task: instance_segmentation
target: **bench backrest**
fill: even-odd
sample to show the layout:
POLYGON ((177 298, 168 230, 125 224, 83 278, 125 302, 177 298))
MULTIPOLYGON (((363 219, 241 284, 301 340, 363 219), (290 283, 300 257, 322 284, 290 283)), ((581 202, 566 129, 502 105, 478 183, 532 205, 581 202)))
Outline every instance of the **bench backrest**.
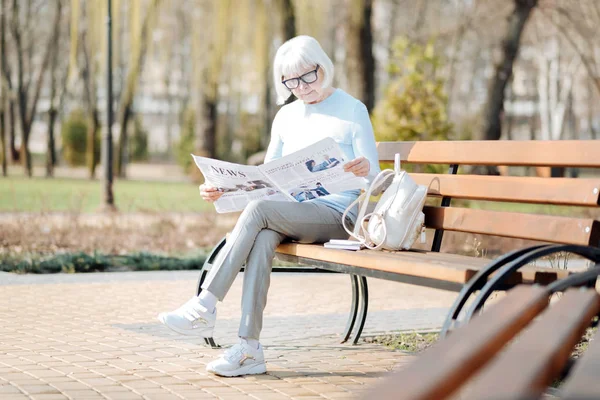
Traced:
MULTIPOLYGON (((600 204, 600 176, 593 178, 548 178, 536 177, 438 174, 412 173, 413 178, 419 183, 429 186, 429 196, 443 200, 437 206, 425 206, 426 226, 441 232, 445 230, 534 240, 555 243, 600 246, 600 221, 593 217, 579 216, 567 216, 504 211, 495 211, 451 206, 450 199, 463 199, 485 201, 544 204, 598 208, 600 204)), ((424 164, 449 165, 449 171, 456 171, 458 166, 512 166, 600 168, 600 141, 583 140, 579 141, 434 141, 412 142, 378 142, 379 160, 393 162, 395 153, 400 153, 402 162, 406 164, 424 164)))

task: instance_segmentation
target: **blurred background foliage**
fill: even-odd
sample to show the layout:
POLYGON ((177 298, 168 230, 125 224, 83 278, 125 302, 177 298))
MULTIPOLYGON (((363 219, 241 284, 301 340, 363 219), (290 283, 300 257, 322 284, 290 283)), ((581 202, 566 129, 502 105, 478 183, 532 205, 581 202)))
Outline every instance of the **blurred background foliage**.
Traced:
MULTIPOLYGON (((118 180, 197 182, 201 176, 192 164, 190 153, 241 163, 260 163, 269 140, 271 122, 277 110, 271 65, 276 50, 284 41, 301 33, 315 36, 335 63, 334 85, 361 99, 370 110, 377 140, 499 139, 503 140, 596 138, 600 123, 600 43, 600 3, 595 0, 327 0, 177 0, 112 0, 112 65, 106 63, 108 44, 106 19, 108 0, 29 0, 25 2, 0 0, 0 140, 0 158, 3 176, 90 179, 94 182, 102 177, 103 138, 108 131, 106 77, 109 66, 113 75, 113 103, 114 171, 118 180)), ((0 194, 6 204, 11 193, 3 190, 0 194)), ((9 180, 0 181, 4 189, 9 180)))
MULTIPOLYGON (((202 179, 189 153, 242 163, 261 163, 269 140, 272 121, 277 110, 271 64, 278 46, 300 33, 316 37, 335 64, 334 85, 363 101, 371 114, 377 140, 534 140, 597 139, 600 123, 600 1, 589 0, 112 0, 112 42, 107 39, 107 15, 109 0, 0 0, 0 200, 0 258, 11 264, 11 270, 26 272, 91 271, 127 264, 126 268, 172 268, 185 264, 180 255, 215 244, 235 223, 235 214, 216 214, 212 205, 200 200, 196 184, 202 179), (114 185, 103 182, 105 168, 99 168, 106 153, 104 139, 108 132, 113 132, 114 185), (113 75, 113 126, 107 127, 107 71, 113 75), (108 208, 108 187, 113 191, 117 213, 98 213, 108 208), (107 66, 108 44, 112 44, 112 64, 107 66), (146 253, 162 253, 168 258, 157 260, 146 253), (110 258, 108 254, 131 258, 110 258)), ((539 207, 485 202, 484 207, 539 207)), ((524 168, 517 173, 533 175, 536 171, 524 168)), ((427 169, 443 172, 447 165, 427 169)), ((525 211, 545 213, 542 208, 525 211)))

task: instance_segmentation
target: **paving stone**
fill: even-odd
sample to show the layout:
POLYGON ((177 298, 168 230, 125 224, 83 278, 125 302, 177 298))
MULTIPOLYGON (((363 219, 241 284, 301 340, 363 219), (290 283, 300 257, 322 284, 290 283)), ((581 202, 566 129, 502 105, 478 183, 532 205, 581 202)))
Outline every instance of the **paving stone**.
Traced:
POLYGON ((3 397, 9 394, 22 394, 21 390, 15 386, 8 384, 0 384, 0 397, 3 397))
MULTIPOLYGON (((27 384, 27 385, 24 384, 19 387, 24 391, 31 395, 36 394, 51 394, 60 393, 59 390, 52 386, 45 384, 31 385, 27 384)), ((42 382, 37 382, 40 383, 42 382)))
POLYGON ((66 395, 62 394, 40 394, 36 395, 33 395, 32 398, 34 400, 64 400, 69 398, 66 395))
POLYGON ((103 386, 102 389, 102 393, 106 393, 125 392, 129 392, 132 390, 131 389, 121 385, 113 385, 109 386, 103 386))

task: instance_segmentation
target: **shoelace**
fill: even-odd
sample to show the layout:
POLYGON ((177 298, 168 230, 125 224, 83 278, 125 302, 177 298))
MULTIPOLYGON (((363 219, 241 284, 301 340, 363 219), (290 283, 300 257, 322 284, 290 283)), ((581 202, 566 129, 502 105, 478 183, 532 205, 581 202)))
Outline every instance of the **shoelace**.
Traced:
POLYGON ((207 322, 204 318, 202 318, 201 314, 203 307, 198 303, 196 298, 192 298, 181 307, 180 311, 183 316, 190 321, 195 322, 199 320, 203 320, 207 322))
POLYGON ((240 360, 244 357, 242 345, 238 344, 237 344, 232 347, 231 348, 226 350, 224 354, 224 358, 228 361, 232 363, 239 363, 240 360))

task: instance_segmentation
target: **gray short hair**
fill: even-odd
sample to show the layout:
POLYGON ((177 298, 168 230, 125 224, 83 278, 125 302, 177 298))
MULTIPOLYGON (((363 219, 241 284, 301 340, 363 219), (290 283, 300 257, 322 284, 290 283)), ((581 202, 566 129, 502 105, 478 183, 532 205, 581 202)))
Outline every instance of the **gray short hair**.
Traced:
POLYGON ((303 72, 308 68, 318 65, 323 70, 324 78, 322 86, 326 88, 332 84, 334 73, 334 67, 332 61, 322 48, 318 41, 312 37, 304 35, 293 37, 280 46, 275 56, 273 70, 274 82, 277 95, 277 104, 284 104, 291 92, 282 82, 282 76, 298 75, 303 72))

